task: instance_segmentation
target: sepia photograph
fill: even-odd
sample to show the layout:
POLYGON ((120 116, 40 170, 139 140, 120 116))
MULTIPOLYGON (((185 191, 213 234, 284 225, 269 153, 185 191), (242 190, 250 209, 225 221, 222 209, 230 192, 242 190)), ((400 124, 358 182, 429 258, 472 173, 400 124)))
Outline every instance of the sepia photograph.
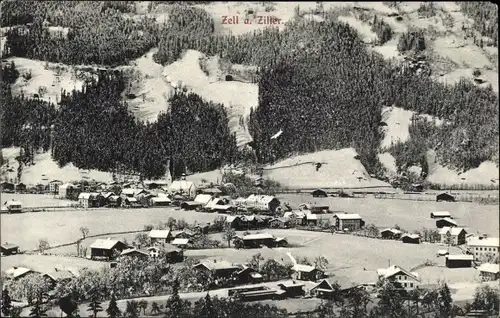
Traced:
POLYGON ((241 1, 82 1, 0 0, 0 256, 1 317, 330 318, 405 318, 500 317, 500 279, 498 5, 491 1, 402 2, 241 1))

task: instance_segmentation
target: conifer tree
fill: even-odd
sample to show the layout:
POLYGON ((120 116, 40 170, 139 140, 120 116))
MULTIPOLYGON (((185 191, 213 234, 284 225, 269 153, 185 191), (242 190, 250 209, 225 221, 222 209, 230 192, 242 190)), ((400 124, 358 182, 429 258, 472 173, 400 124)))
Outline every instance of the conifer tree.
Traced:
POLYGON ((109 303, 108 307, 106 310, 106 312, 110 318, 120 317, 121 313, 121 312, 117 305, 115 293, 113 292, 111 295, 111 299, 109 303))

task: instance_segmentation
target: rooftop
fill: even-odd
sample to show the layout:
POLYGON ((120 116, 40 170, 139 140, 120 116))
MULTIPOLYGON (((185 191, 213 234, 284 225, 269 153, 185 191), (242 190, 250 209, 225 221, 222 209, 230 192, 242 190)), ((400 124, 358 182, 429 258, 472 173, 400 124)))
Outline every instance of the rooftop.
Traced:
POLYGON ((118 240, 108 239, 97 239, 94 243, 90 245, 91 250, 93 248, 100 249, 111 250, 116 244, 121 243, 123 243, 118 240))
POLYGON ((493 237, 485 238, 481 239, 477 237, 473 237, 475 238, 471 238, 467 244, 467 245, 472 246, 479 246, 496 247, 500 247, 500 242, 498 237, 493 237))
POLYGON ((196 267, 203 266, 209 269, 209 270, 213 270, 232 269, 237 269, 241 268, 235 265, 234 265, 227 261, 222 260, 218 261, 214 260, 203 260, 203 261, 196 265, 194 266, 196 267))
POLYGON ((474 256, 473 255, 457 254, 455 255, 448 255, 447 258, 449 260, 468 260, 472 261, 474 258, 474 256))
POLYGON ((164 239, 168 238, 170 234, 170 230, 151 230, 149 234, 149 237, 152 238, 157 238, 164 239))
POLYGON ((268 239, 274 239, 274 237, 272 234, 268 233, 260 233, 256 234, 250 234, 243 237, 243 240, 251 240, 268 239))
POLYGON ((485 272, 497 274, 500 272, 500 265, 498 264, 486 263, 481 265, 477 268, 477 269, 482 272, 485 272))
POLYGON ((340 213, 335 214, 333 215, 342 220, 362 219, 362 217, 358 214, 340 213))
POLYGON ((463 231, 465 231, 465 229, 461 227, 444 227, 439 230, 439 234, 445 234, 449 232, 450 232, 451 235, 458 235, 463 231))

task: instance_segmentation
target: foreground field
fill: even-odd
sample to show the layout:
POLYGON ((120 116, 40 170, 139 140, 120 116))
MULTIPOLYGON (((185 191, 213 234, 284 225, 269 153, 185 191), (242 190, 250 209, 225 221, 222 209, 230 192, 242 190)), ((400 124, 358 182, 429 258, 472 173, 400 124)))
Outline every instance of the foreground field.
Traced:
POLYGON ((148 209, 123 209, 75 210, 56 212, 47 212, 16 214, 7 214, 1 215, 1 228, 2 242, 6 241, 20 246, 21 249, 36 249, 39 239, 46 238, 51 246, 72 242, 81 237, 79 227, 87 227, 90 231, 89 235, 138 230, 142 230, 146 224, 155 225, 159 222, 166 222, 170 216, 179 219, 184 218, 188 223, 199 222, 211 222, 218 214, 213 214, 176 210, 172 208, 152 208, 148 209))
POLYGON ((292 207, 297 207, 299 204, 308 202, 313 203, 329 205, 330 209, 334 211, 344 211, 350 213, 358 213, 363 217, 367 224, 372 223, 379 227, 391 227, 397 224, 404 229, 411 231, 420 229, 423 227, 430 229, 435 229, 435 221, 429 217, 431 212, 436 211, 449 211, 457 221, 459 226, 464 226, 469 233, 485 233, 491 236, 498 236, 498 230, 499 218, 498 207, 493 205, 482 205, 475 203, 456 202, 458 203, 423 201, 397 200, 366 198, 336 198, 332 197, 324 198, 314 198, 310 195, 284 194, 279 196, 280 202, 289 202, 292 207))
POLYGON ((45 255, 26 255, 20 254, 4 257, 2 257, 1 267, 1 271, 3 271, 14 266, 25 267, 41 273, 51 272, 56 269, 54 268, 71 270, 77 273, 79 269, 86 268, 97 270, 104 267, 108 267, 110 263, 94 261, 73 257, 69 257, 45 255))

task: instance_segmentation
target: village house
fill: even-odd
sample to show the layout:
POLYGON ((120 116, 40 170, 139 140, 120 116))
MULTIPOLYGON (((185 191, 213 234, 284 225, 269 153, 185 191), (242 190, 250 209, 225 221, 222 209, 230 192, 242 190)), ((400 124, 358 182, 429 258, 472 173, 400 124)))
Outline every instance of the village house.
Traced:
POLYGON ((169 243, 173 238, 170 230, 151 230, 149 234, 149 237, 151 241, 151 244, 160 243, 169 243))
POLYGON ((320 270, 313 266, 309 265, 299 264, 295 264, 292 269, 294 272, 292 275, 293 278, 297 280, 314 281, 316 281, 324 277, 324 272, 320 270))
POLYGON ((107 239, 97 239, 94 243, 90 245, 91 255, 91 259, 99 259, 97 258, 111 259, 120 254, 124 250, 129 247, 126 244, 118 240, 114 240, 109 238, 107 239))
POLYGON ((26 192, 26 185, 23 183, 19 183, 15 185, 15 191, 19 193, 23 193, 26 192))
POLYGON ((480 265, 477 269, 480 273, 480 274, 482 281, 494 281, 500 279, 500 266, 499 264, 485 263, 480 265))
POLYGON ((261 274, 251 267, 243 266, 240 270, 235 273, 234 275, 238 283, 245 284, 254 284, 262 282, 263 278, 261 274))
POLYGON ((122 199, 120 196, 116 195, 112 195, 107 198, 107 205, 108 207, 112 207, 116 208, 120 207, 122 203, 122 199))
POLYGON ((53 272, 45 273, 43 276, 49 283, 52 288, 54 288, 58 284, 66 284, 76 276, 70 271, 68 270, 60 270, 56 268, 53 272))
POLYGON ((193 229, 198 233, 201 234, 208 234, 209 232, 210 227, 210 223, 198 223, 200 224, 196 224, 193 229))
POLYGON ((449 218, 444 218, 442 219, 438 219, 436 222, 436 227, 440 229, 440 228, 447 227, 457 227, 457 224, 453 219, 449 218))
POLYGON ((378 269, 377 272, 379 279, 384 279, 392 282, 398 288, 408 291, 418 288, 421 281, 417 273, 410 272, 396 265, 393 265, 388 268, 384 269, 378 269))
POLYGON ((444 227, 439 230, 439 233, 441 237, 441 243, 444 244, 449 244, 455 246, 462 245, 466 243, 466 236, 467 232, 463 228, 459 227, 444 227))
POLYGON ((298 206, 299 210, 304 211, 309 211, 304 213, 321 214, 328 213, 329 211, 329 206, 325 205, 310 204, 304 203, 298 206))
POLYGON ((1 245, 1 255, 3 256, 14 255, 19 253, 19 248, 18 246, 13 244, 6 243, 1 245))
POLYGON ((466 244, 469 251, 474 257, 474 261, 483 261, 489 259, 493 260, 499 257, 499 253, 500 243, 498 237, 474 237, 469 240, 466 244))
POLYGON ((331 299, 334 297, 335 291, 333 287, 327 279, 322 279, 318 284, 311 288, 309 292, 311 296, 324 299, 331 299))
POLYGON ((181 202, 181 208, 185 210, 195 210, 200 208, 204 205, 203 204, 198 202, 192 201, 181 202))
POLYGON ((402 242, 408 244, 420 244, 420 239, 421 239, 419 235, 417 234, 411 234, 407 233, 401 236, 401 238, 402 242))
POLYGON ((262 217, 258 215, 247 215, 242 217, 242 221, 246 223, 247 225, 247 229, 256 229, 260 228, 265 227, 265 219, 262 217))
POLYGON ((182 249, 186 249, 187 248, 192 244, 192 240, 188 238, 175 238, 170 244, 182 249))
POLYGON ((134 197, 124 197, 122 201, 121 206, 125 208, 138 208, 142 207, 141 203, 134 197))
POLYGON ((306 214, 306 224, 309 226, 317 226, 318 224, 318 215, 310 213, 311 214, 306 214))
POLYGON ((120 194, 123 198, 129 197, 127 198, 135 198, 140 195, 148 193, 147 191, 143 189, 133 188, 123 188, 120 194))
POLYGON ((195 184, 194 183, 190 181, 186 181, 185 176, 184 176, 179 180, 173 181, 171 185, 168 188, 168 192, 173 195, 178 194, 182 195, 190 199, 196 198, 195 197, 197 192, 197 188, 195 184))
POLYGON ((63 184, 63 182, 59 180, 53 180, 48 183, 49 188, 49 192, 52 194, 57 194, 59 191, 59 186, 63 184))
POLYGON ((5 277, 9 279, 16 280, 21 279, 19 278, 25 277, 29 275, 37 274, 38 273, 28 268, 14 266, 4 271, 6 272, 5 273, 5 277))
POLYGON ((159 196, 155 197, 152 197, 150 200, 150 205, 154 207, 167 206, 168 206, 171 204, 171 200, 166 196, 159 196))
POLYGON ((275 218, 271 219, 268 223, 270 228, 277 228, 286 229, 291 227, 291 223, 290 218, 285 217, 281 217, 279 218, 275 218))
POLYGON ((147 259, 150 255, 151 254, 147 251, 139 249, 133 248, 128 248, 130 249, 126 249, 121 252, 120 257, 131 257, 143 259, 147 259))
POLYGON ((219 261, 214 259, 215 260, 204 260, 197 264, 192 267, 199 270, 211 272, 215 278, 223 278, 227 279, 231 278, 234 274, 240 270, 240 267, 232 264, 226 261, 220 260, 219 261))
POLYGON ((261 233, 257 234, 251 234, 247 235, 242 238, 243 242, 245 248, 258 248, 262 246, 273 247, 274 247, 275 243, 275 239, 273 235, 268 233, 261 233))
POLYGON ((173 231, 171 232, 173 238, 188 238, 188 239, 193 237, 194 235, 195 237, 195 233, 190 230, 186 228, 187 229, 173 231))
POLYGON ((184 258, 182 250, 170 244, 166 243, 165 243, 161 245, 152 246, 147 249, 149 252, 150 257, 154 258, 158 258, 162 253, 165 257, 168 263, 175 263, 182 262, 184 258))
POLYGON ((345 231, 345 230, 352 231, 356 231, 364 227, 365 223, 362 218, 359 214, 338 213, 333 215, 334 221, 334 225, 338 230, 345 231))
POLYGON ((247 209, 255 211, 264 213, 266 212, 274 214, 280 205, 280 201, 273 196, 263 195, 256 195, 252 194, 246 199, 245 204, 247 209))
POLYGON ((312 196, 315 197, 327 197, 327 192, 325 190, 321 189, 317 189, 313 191, 312 192, 312 196))
POLYGON ((277 294, 281 294, 281 297, 286 298, 291 298, 298 297, 306 295, 305 294, 304 288, 305 284, 299 284, 294 281, 287 281, 283 283, 279 283, 278 286, 282 292, 277 294))
POLYGON ((233 297, 237 295, 243 301, 254 301, 271 299, 275 299, 278 291, 276 289, 272 289, 266 286, 262 285, 258 285, 256 286, 244 286, 240 287, 232 288, 228 290, 228 296, 233 297))
POLYGON ((448 218, 452 219, 450 212, 446 211, 434 211, 436 212, 431 212, 430 217, 433 218, 448 218))
POLYGON ((86 208, 90 208, 97 207, 97 193, 87 193, 83 192, 79 194, 78 198, 78 202, 81 207, 86 208))
POLYGON ((23 209, 22 204, 22 202, 13 199, 5 202, 4 205, 8 211, 8 213, 22 213, 23 209))
POLYGON ((242 217, 238 216, 227 215, 225 220, 226 224, 235 229, 242 229, 246 228, 246 225, 244 221, 243 223, 242 217))
POLYGON ((401 230, 399 230, 391 228, 387 228, 380 231, 381 237, 384 239, 399 239, 403 233, 401 230))
POLYGON ((474 259, 473 255, 461 254, 456 254, 454 255, 448 255, 447 254, 445 263, 446 267, 451 268, 465 268, 472 267, 472 263, 474 259))

